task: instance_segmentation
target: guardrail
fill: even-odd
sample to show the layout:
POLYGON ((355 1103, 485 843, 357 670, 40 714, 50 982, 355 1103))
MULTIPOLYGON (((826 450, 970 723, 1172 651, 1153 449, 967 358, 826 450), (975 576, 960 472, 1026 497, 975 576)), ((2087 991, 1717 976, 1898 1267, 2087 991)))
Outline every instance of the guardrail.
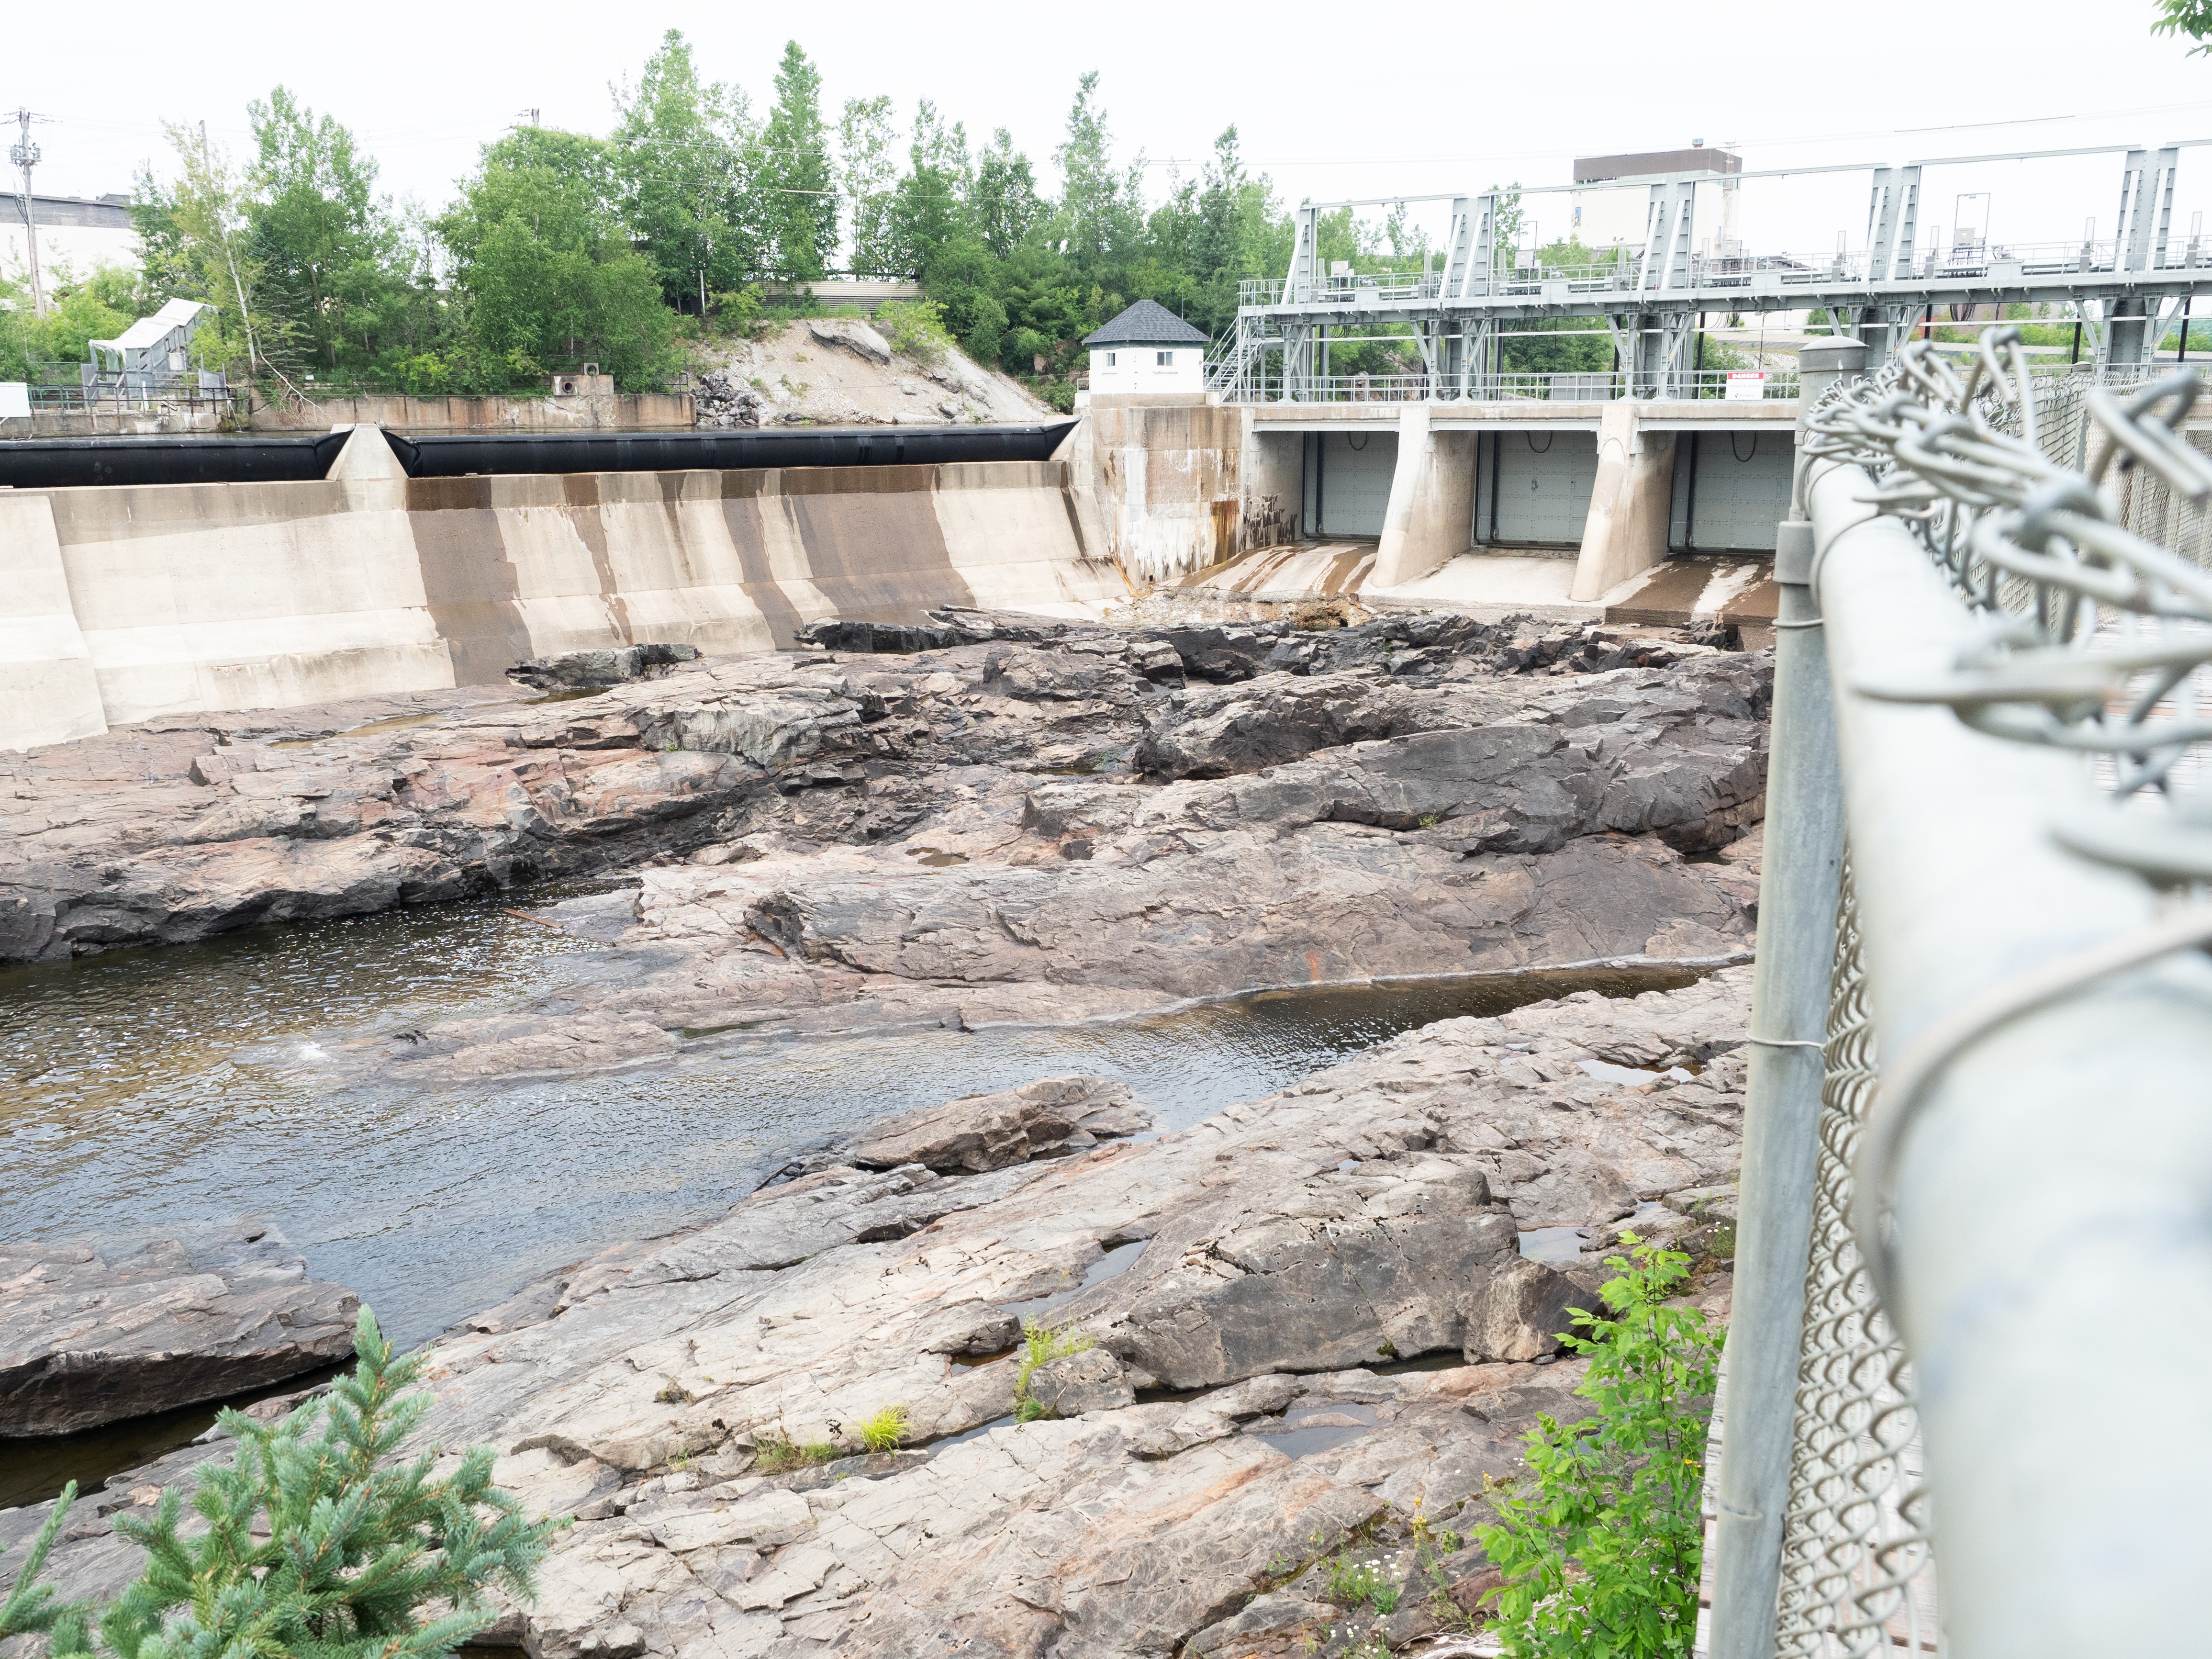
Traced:
MULTIPOLYGON (((2004 280, 2005 276, 2116 275, 2134 268, 2153 272, 2212 269, 2212 240, 2191 238, 2169 243, 2142 267, 2128 265, 2124 245, 2116 240, 2002 244, 1972 243, 1930 247, 1877 264, 1867 250, 1815 253, 1695 254, 1689 260, 1687 287, 1743 290, 1746 294, 1882 281, 2004 280)), ((1481 298, 1540 298, 1638 291, 1644 250, 1624 246, 1594 261, 1573 264, 1500 264, 1481 298)), ((1444 279, 1442 271, 1334 275, 1315 283, 1310 305, 1320 306, 1395 305, 1441 297, 1444 279)), ((1246 279, 1239 283, 1240 308, 1285 306, 1286 279, 1246 279)))
MULTIPOLYGON (((1628 375, 1605 371, 1511 374, 1461 377, 1419 374, 1306 376, 1288 392, 1280 372, 1237 374, 1232 360, 1224 359, 1209 369, 1209 386, 1235 403, 1388 404, 1416 401, 1443 403, 1546 401, 1580 402, 1608 401, 1629 396, 1628 375)), ((1731 399, 1758 401, 1795 398, 1797 394, 1797 375, 1789 371, 1769 372, 1755 381, 1745 379, 1742 371, 1686 370, 1672 377, 1669 399, 1685 401, 1731 399)))
POLYGON ((2212 1133, 2202 1060, 2212 1032, 2212 827, 2189 788, 2212 658, 2212 576, 2200 553, 2212 461, 2180 434, 2200 388, 2186 370, 2125 392, 2082 375, 2033 375, 2014 330, 1991 329, 1963 366, 1917 343, 1863 381, 1850 340, 1808 346, 1796 507, 1778 540, 1777 673, 1737 1270, 1718 1495, 1711 1648, 1714 1659, 1948 1651, 1965 1659, 2041 1659, 2190 1650, 2203 1633, 2194 1585, 2212 1547, 2212 1519, 2195 1496, 2212 1475, 2212 1421, 2172 1407, 2212 1373, 2212 1133))
POLYGON ((226 410, 233 407, 240 394, 235 388, 202 388, 195 377, 156 377, 132 376, 125 380, 73 386, 32 385, 27 387, 27 399, 33 410, 107 412, 162 410, 226 410))

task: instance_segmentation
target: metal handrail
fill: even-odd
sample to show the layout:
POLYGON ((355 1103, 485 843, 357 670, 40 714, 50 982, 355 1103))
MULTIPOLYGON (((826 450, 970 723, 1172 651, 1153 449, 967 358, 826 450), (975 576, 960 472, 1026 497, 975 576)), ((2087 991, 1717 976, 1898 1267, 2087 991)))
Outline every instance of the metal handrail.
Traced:
MULTIPOLYGON (((2022 276, 2070 274, 2114 276, 2137 268, 2148 274, 2212 269, 2212 241, 2182 237, 2154 251, 2147 266, 2125 265, 2125 245, 2118 239, 2005 244, 1973 243, 1927 247, 1877 270, 1868 251, 1692 255, 1688 287, 1763 292, 1844 283, 1987 279, 2010 268, 2022 276)), ((1483 293, 1485 298, 1544 297, 1547 289, 1572 295, 1637 290, 1644 258, 1642 247, 1623 244, 1600 259, 1579 264, 1501 264, 1483 293)), ((1431 271, 1361 273, 1323 278, 1316 283, 1312 304, 1401 302, 1441 296, 1443 276, 1431 271)), ((1272 307, 1287 304, 1285 278, 1246 279, 1239 283, 1239 308, 1272 307)))
MULTIPOLYGON (((1306 376, 1288 390, 1279 368, 1255 369, 1225 356, 1209 368, 1208 386, 1238 404, 1312 403, 1323 404, 1413 402, 1607 401, 1631 396, 1630 375, 1620 371, 1511 373, 1458 376, 1445 373, 1357 374, 1306 376)), ((1726 399, 1731 392, 1732 376, 1754 371, 1682 370, 1669 377, 1666 398, 1686 401, 1726 399)), ((1797 375, 1790 370, 1766 371, 1756 401, 1791 399, 1797 396, 1797 375)))

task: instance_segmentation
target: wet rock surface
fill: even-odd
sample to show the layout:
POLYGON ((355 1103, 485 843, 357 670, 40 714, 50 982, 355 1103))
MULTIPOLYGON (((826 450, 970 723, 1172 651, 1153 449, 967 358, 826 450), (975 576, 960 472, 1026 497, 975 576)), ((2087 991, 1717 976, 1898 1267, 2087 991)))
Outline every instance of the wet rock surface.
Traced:
MULTIPOLYGON (((1423 1551, 1408 1519, 1461 1532, 1484 1515, 1487 1482, 1513 1475, 1535 1413, 1574 1416, 1580 1361, 1485 1356, 1538 1325, 1557 1284, 1594 1285, 1595 1260, 1517 1265, 1516 1229, 1606 1228, 1710 1202, 1737 1162, 1749 969, 1735 968, 1679 991, 1611 1000, 1587 993, 1493 1018, 1444 1020, 1179 1133, 962 1174, 836 1164, 761 1189, 708 1225, 601 1252, 434 1344, 425 1443, 493 1443, 501 1479, 536 1512, 572 1516, 541 1577, 542 1595, 501 1632, 537 1655, 1098 1655, 1296 1651, 1355 1627, 1393 1644, 1464 1625, 1483 1583, 1480 1550, 1423 1551), (1095 1346, 1039 1370, 1060 1416, 1013 1421, 1012 1311, 1044 1306, 1046 1322, 1095 1346), (1389 1618, 1331 1602, 1329 1563, 1353 1548, 1407 1587, 1389 1618), (908 1449, 861 1456, 857 1425, 891 1405, 906 1408, 908 1449), (787 1473, 769 1449, 821 1443, 848 1455, 787 1473), (1123 1272, 1094 1277, 1109 1254, 1136 1246, 1123 1272), (1182 1377, 1194 1395, 1150 1395, 1182 1377)), ((110 1481, 55 1555, 54 1577, 72 1595, 112 1590, 134 1564, 101 1513, 176 1480, 216 1443, 110 1481)), ((1695 1294, 1724 1311, 1726 1264, 1707 1255, 1695 1294)), ((0 1513, 0 1548, 21 1540, 44 1516, 39 1508, 0 1513)))
POLYGON ((1150 1115, 1133 1104, 1127 1087, 1109 1078, 1074 1075, 1039 1080, 1010 1091, 964 1097, 946 1104, 878 1121, 862 1133, 836 1146, 831 1154, 866 1169, 890 1169, 917 1163, 939 1174, 981 1173, 1029 1160, 1095 1146, 1101 1139, 1133 1134, 1149 1126, 1150 1115))
POLYGON ((556 654, 546 659, 528 660, 507 671, 508 678, 538 690, 602 689, 653 677, 678 664, 696 661, 702 655, 696 647, 687 644, 641 643, 618 649, 577 651, 556 654))
POLYGON ((59 1435, 239 1395, 320 1367, 350 1354, 357 1300, 345 1287, 314 1279, 281 1233, 264 1224, 245 1224, 153 1239, 0 1243, 0 1456, 7 1438, 59 1435))
MULTIPOLYGON (((1629 837, 1630 863, 1726 845, 1757 820, 1762 789, 1766 662, 1654 636, 1413 617, 1308 635, 1281 623, 1137 629, 946 611, 920 653, 762 654, 699 662, 593 696, 536 702, 447 692, 323 708, 172 718, 0 761, 0 959, 47 960, 122 945, 186 941, 264 921, 331 917, 482 892, 538 877, 632 868, 653 859, 744 864, 770 854, 885 851, 1026 866, 1115 865, 1134 889, 1237 880, 1248 849, 1325 890, 1506 878, 1494 891, 1535 888, 1524 872, 1463 869, 1470 857, 1554 852, 1576 837, 1629 837)), ((1741 939, 1741 904, 1694 873, 1662 878, 1669 913, 1741 939)), ((785 947, 806 925, 770 901, 756 932, 785 947)), ((1583 954, 1640 951, 1659 924, 1583 954)), ((650 900, 659 909, 690 897, 672 888, 650 900)), ((950 890, 994 873, 939 877, 950 890)), ((1095 901, 1127 914, 1128 893, 1095 901)))

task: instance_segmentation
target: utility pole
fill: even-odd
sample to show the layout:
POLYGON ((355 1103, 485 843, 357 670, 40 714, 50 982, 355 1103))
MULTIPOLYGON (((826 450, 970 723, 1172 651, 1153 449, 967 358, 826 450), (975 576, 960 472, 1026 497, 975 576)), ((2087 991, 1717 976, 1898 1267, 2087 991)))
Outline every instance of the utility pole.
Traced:
POLYGON ((33 315, 43 315, 46 309, 40 270, 33 198, 33 171, 41 158, 40 149, 29 139, 32 122, 45 119, 23 106, 14 112, 21 137, 10 149, 9 160, 19 171, 21 183, 20 205, 26 232, 28 271, 33 315))

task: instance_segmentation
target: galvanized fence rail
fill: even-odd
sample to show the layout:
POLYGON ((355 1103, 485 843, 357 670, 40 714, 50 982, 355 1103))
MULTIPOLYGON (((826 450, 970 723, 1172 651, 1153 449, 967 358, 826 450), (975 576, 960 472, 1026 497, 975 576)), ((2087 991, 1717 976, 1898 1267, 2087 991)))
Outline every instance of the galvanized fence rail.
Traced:
POLYGON ((1737 1295, 1717 1510, 1711 1653, 1730 1659, 1944 1651, 1974 1659, 2200 1651, 2205 1638, 2191 1591, 2212 1540, 2197 1489, 2212 1472, 2212 1424, 2169 1407, 2212 1376, 2212 816, 2194 793, 2194 749, 2212 739, 2212 460, 2184 427, 2201 389, 2186 371, 2133 386, 2033 372, 2013 331, 1992 328, 1964 366, 1918 344, 1862 380, 1848 340, 1808 350, 1797 501, 1777 556, 1784 594, 1737 1295), (1808 939, 1829 960, 1820 1065, 1810 1064, 1808 939))

